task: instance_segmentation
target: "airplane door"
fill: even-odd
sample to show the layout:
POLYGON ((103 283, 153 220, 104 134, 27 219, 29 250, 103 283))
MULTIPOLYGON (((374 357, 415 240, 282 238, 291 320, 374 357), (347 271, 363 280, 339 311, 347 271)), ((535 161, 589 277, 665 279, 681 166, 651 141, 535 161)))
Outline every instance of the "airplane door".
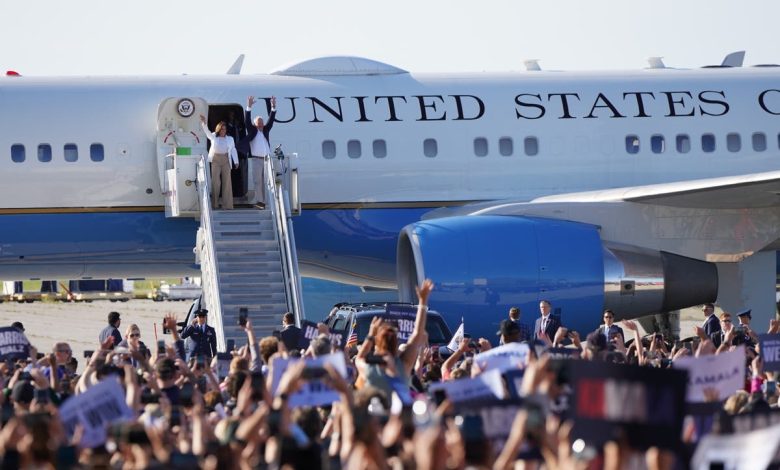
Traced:
POLYGON ((199 207, 195 181, 198 162, 202 156, 207 154, 206 138, 200 126, 200 115, 208 116, 208 104, 204 99, 196 97, 174 97, 163 100, 158 107, 157 136, 157 157, 161 191, 165 195, 166 217, 199 216, 199 207))

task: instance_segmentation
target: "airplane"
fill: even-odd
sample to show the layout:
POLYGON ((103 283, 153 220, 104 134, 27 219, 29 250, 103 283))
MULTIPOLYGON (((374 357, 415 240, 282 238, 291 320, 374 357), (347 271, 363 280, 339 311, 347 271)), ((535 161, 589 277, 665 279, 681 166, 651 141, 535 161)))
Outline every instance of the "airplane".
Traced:
POLYGON ((534 323, 540 299, 549 299, 564 324, 584 332, 598 326, 603 308, 613 308, 619 319, 678 309, 717 300, 724 309, 753 308, 756 324, 774 314, 775 252, 780 234, 780 119, 780 68, 775 65, 741 67, 741 61, 690 70, 668 68, 655 58, 650 68, 630 71, 566 72, 542 70, 534 60, 528 71, 498 73, 418 74, 363 57, 321 57, 287 65, 263 75, 239 75, 240 62, 227 75, 131 77, 0 77, 0 279, 69 279, 198 276, 192 252, 198 220, 166 217, 158 167, 160 133, 171 119, 195 141, 203 139, 197 116, 206 113, 211 127, 231 112, 242 117, 248 95, 259 97, 251 116, 268 116, 272 96, 277 97, 277 115, 270 141, 297 156, 303 212, 294 222, 301 275, 372 288, 398 289, 400 300, 414 301, 414 286, 427 276, 438 283, 430 302, 454 326, 464 317, 470 333, 491 338, 511 305, 522 308, 524 322, 534 323), (166 115, 169 100, 188 103, 185 113, 166 115))

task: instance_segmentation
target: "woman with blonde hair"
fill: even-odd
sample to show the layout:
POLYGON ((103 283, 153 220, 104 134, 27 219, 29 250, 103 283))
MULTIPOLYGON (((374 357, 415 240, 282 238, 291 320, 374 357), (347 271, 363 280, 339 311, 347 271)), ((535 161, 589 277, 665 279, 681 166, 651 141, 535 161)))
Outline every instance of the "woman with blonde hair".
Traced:
POLYGON ((219 122, 216 127, 214 132, 209 131, 206 122, 205 116, 200 115, 202 129, 211 143, 208 160, 211 164, 212 205, 214 209, 218 208, 217 200, 221 189, 222 193, 221 203, 223 209, 233 209, 233 196, 231 178, 231 166, 237 166, 237 154, 234 140, 232 136, 227 135, 227 124, 223 121, 219 122))

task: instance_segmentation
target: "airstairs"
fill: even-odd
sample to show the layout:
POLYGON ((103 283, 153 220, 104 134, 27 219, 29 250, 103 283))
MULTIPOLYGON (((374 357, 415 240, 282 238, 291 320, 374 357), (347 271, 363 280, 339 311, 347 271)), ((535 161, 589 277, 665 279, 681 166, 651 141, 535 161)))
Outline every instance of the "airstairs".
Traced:
POLYGON ((195 133, 177 129, 173 133, 189 139, 191 147, 182 147, 181 137, 172 145, 161 141, 165 130, 158 125, 158 150, 163 193, 166 197, 166 215, 170 217, 196 217, 200 220, 195 249, 195 258, 201 269, 203 291, 202 303, 209 311, 208 322, 217 332, 218 351, 225 351, 227 341, 233 339, 240 346, 247 336, 238 323, 240 310, 245 308, 257 337, 269 335, 281 326, 281 315, 286 312, 293 312, 298 323, 305 318, 302 301, 292 217, 300 213, 297 170, 278 148, 275 156, 265 160, 265 174, 266 208, 238 208, 231 210, 213 210, 210 201, 210 172, 204 145, 195 133), (167 148, 174 151, 162 156, 162 151, 167 148))

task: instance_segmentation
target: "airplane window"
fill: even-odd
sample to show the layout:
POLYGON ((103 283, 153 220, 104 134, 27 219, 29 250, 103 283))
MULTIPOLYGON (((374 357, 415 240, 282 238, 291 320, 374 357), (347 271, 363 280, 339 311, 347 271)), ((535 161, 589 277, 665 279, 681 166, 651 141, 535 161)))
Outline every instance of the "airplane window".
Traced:
POLYGON ((323 157, 327 159, 331 159, 335 158, 336 154, 336 145, 334 141, 330 140, 327 140, 322 142, 322 151, 323 157))
POLYGON ((513 140, 509 137, 504 137, 499 139, 499 151, 502 156, 511 156, 513 153, 513 140))
POLYGON ((78 159, 78 150, 76 144, 70 143, 69 144, 65 144, 64 149, 64 158, 66 162, 76 162, 78 159))
POLYGON ((658 134, 651 136, 651 149, 653 153, 659 154, 665 152, 665 140, 663 136, 658 134))
POLYGON ((482 137, 474 138, 474 151, 475 155, 479 157, 483 157, 487 156, 488 152, 488 143, 486 138, 482 137))
POLYGON ((702 150, 708 153, 714 152, 716 145, 715 136, 712 134, 703 134, 701 138, 702 150))
POLYGON ((525 154, 529 156, 533 156, 537 155, 539 151, 539 146, 537 137, 526 137, 524 140, 524 150, 525 154))
POLYGON ((349 158, 360 158, 362 152, 361 145, 360 141, 356 140, 349 140, 347 143, 347 149, 349 158))
POLYGON ((102 144, 98 143, 95 143, 90 146, 90 156, 91 160, 95 162, 99 162, 104 160, 104 148, 102 144))
POLYGON ((640 142, 638 136, 634 135, 628 135, 625 140, 625 145, 627 153, 632 154, 637 154, 640 149, 640 142))
POLYGON ((424 139, 423 145, 424 155, 427 157, 432 158, 436 157, 438 153, 438 148, 436 139, 424 139))
POLYGON ((678 153, 688 153, 691 149, 691 144, 689 136, 685 134, 680 134, 676 136, 676 148, 678 153))
POLYGON ((739 152, 741 149, 741 139, 740 134, 736 133, 728 133, 727 136, 727 149, 731 152, 739 152))
POLYGON ((757 132, 752 135, 752 146, 754 151, 762 152, 766 150, 767 146, 766 135, 760 132, 757 132))
POLYGON ((373 140, 373 153, 374 157, 379 158, 385 158, 387 155, 387 149, 385 140, 381 139, 373 140))
POLYGON ((52 150, 50 144, 40 144, 38 147, 38 160, 41 162, 50 162, 52 158, 52 150))
POLYGON ((20 144, 14 144, 11 148, 11 157, 13 162, 18 163, 24 162, 26 158, 24 145, 20 144))

